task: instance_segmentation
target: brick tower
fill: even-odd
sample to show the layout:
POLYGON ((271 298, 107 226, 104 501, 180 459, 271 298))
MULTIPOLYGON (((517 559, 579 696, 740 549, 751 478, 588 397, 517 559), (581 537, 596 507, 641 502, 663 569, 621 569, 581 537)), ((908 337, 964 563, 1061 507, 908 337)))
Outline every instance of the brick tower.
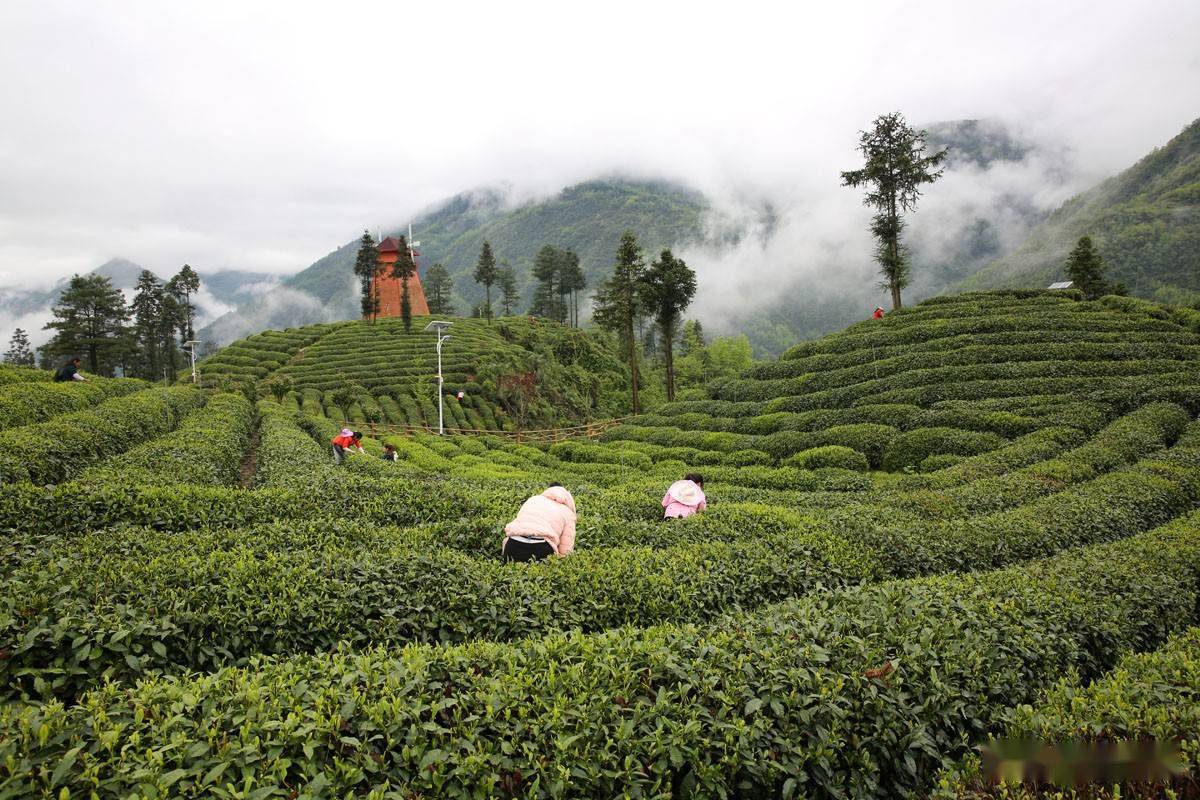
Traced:
MULTIPOLYGON (((400 242, 394 237, 387 237, 378 245, 378 269, 374 286, 374 291, 379 301, 379 318, 401 317, 401 298, 402 284, 400 279, 391 275, 392 265, 398 260, 400 252, 400 242)), ((429 315, 429 309, 417 271, 408 280, 412 316, 429 315)), ((414 265, 420 253, 412 250, 414 265)))

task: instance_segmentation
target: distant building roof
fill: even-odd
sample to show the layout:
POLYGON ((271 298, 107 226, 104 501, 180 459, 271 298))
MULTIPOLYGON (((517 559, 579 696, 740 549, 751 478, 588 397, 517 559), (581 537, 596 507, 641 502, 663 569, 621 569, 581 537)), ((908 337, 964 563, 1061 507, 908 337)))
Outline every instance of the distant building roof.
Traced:
POLYGON ((399 252, 399 241, 394 237, 387 237, 379 244, 378 249, 379 252, 399 252))
POLYGON ((1053 290, 1070 289, 1073 285, 1073 281, 1063 281, 1061 282, 1056 282, 1052 284, 1047 288, 1053 290))

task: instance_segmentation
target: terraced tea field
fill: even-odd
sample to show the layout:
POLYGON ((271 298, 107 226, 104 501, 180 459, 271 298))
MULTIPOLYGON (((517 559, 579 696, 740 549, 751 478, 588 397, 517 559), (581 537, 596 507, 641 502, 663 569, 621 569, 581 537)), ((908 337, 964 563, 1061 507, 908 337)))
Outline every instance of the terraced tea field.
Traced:
POLYGON ((228 392, 114 382, 92 391, 38 384, 36 373, 1 370, 0 493, 0 797, 374 797, 803 797, 978 796, 972 748, 992 734, 1180 739, 1191 779, 1199 778, 1200 566, 1200 314, 1117 298, 1084 303, 1071 296, 1016 292, 944 297, 794 348, 784 358, 608 431, 602 439, 532 447, 503 437, 388 436, 401 461, 355 456, 335 467, 326 445, 343 416, 325 404, 343 374, 398 405, 397 352, 374 358, 387 334, 353 323, 262 334, 209 360, 208 375, 291 376, 297 389, 280 402, 228 392), (552 480, 569 487, 579 504, 577 552, 545 564, 502 564, 499 531, 523 500, 552 480), (710 509, 688 520, 659 521, 664 487, 691 470, 703 472, 710 509))
MULTIPOLYGON (((430 317, 415 317, 411 332, 406 334, 399 319, 382 319, 373 324, 352 322, 315 325, 284 331, 267 331, 239 341, 200 363, 206 384, 218 386, 248 381, 282 380, 289 391, 281 397, 286 407, 359 425, 374 423, 436 430, 438 426, 436 335, 422 332, 430 317), (347 403, 337 392, 351 382, 363 389, 347 403)), ((563 422, 616 415, 604 409, 601 396, 628 378, 615 355, 580 332, 552 322, 508 317, 490 325, 480 319, 455 319, 443 350, 442 367, 448 401, 444 403, 445 427, 462 431, 511 430, 516 426, 496 397, 495 387, 482 384, 489 360, 526 363, 526 369, 538 370, 539 358, 527 359, 531 350, 551 358, 567 372, 551 387, 555 391, 567 389, 564 384, 586 387, 588 397, 552 396, 556 410, 563 422), (454 396, 462 389, 462 400, 454 396)))

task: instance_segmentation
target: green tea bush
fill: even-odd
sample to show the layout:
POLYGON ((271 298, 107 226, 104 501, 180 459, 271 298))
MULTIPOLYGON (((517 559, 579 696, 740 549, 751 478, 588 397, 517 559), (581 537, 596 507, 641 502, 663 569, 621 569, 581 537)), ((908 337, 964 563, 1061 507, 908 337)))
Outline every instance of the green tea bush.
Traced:
POLYGON ((359 646, 427 641, 459 642, 477 638, 512 639, 563 629, 598 630, 622 625, 709 619, 730 608, 748 607, 801 594, 817 586, 834 587, 879 577, 870 554, 854 552, 831 536, 771 535, 731 542, 711 542, 664 549, 628 548, 592 550, 530 569, 514 569, 495 560, 482 561, 430 546, 420 535, 409 540, 400 533, 383 549, 342 548, 268 550, 240 545, 228 532, 172 534, 130 529, 74 538, 62 557, 26 564, 8 573, 0 613, 0 646, 9 656, 0 663, 0 685, 29 694, 73 696, 97 674, 128 678, 151 670, 184 671, 242 663, 253 654, 322 651, 343 643, 359 646), (41 606, 49 587, 54 587, 53 605, 41 606))
MULTIPOLYGON (((1200 627, 1194 627, 1171 638, 1164 646, 1154 652, 1128 655, 1110 672, 1087 686, 1065 677, 1037 705, 1021 704, 1015 708, 1012 720, 1004 727, 1003 738, 1010 740, 1052 742, 1107 741, 1153 741, 1178 744, 1184 773, 1170 782, 1178 796, 1186 796, 1187 786, 1195 781, 1200 767, 1200 705, 1194 701, 1200 694, 1200 627)), ((983 782, 977 757, 972 757, 960 768, 951 772, 952 779, 944 782, 935 796, 1001 796, 1017 798, 1042 796, 1031 788, 1009 783, 999 786, 983 782)), ((1137 789, 1172 796, 1163 782, 1134 784, 1110 781, 1083 786, 1056 786, 1053 791, 1064 798, 1101 797, 1117 798, 1137 789)))
POLYGON ((946 760, 964 755, 969 743, 1003 726, 1009 704, 1031 703, 1071 669, 1090 679, 1115 663, 1124 650, 1149 648, 1196 621, 1200 584, 1200 551, 1193 519, 1159 531, 1000 572, 884 584, 808 596, 753 615, 735 615, 713 626, 670 625, 592 635, 570 634, 512 644, 479 643, 455 648, 386 649, 251 663, 245 668, 175 679, 150 677, 130 689, 117 683, 98 688, 69 709, 60 704, 0 706, 0 775, 15 795, 71 792, 198 794, 246 785, 345 795, 407 791, 452 796, 563 794, 668 796, 681 789, 702 795, 823 796, 927 793, 946 760))
POLYGON ((174 432, 144 443, 85 470, 76 480, 88 482, 155 484, 187 483, 206 486, 232 485, 238 481, 244 454, 249 445, 254 419, 253 406, 242 394, 225 394, 213 395, 204 407, 189 413, 174 432))
POLYGON ((45 422, 0 431, 0 482, 30 481, 39 484, 59 482, 71 478, 96 461, 125 451, 144 441, 173 430, 183 416, 203 403, 204 397, 200 390, 191 387, 180 386, 145 390, 106 401, 90 409, 60 416, 45 422))
POLYGON ((891 553, 889 568, 897 575, 931 574, 962 569, 981 569, 1042 556, 1068 547, 1113 540, 1165 522, 1200 505, 1200 444, 1176 447, 1124 469, 1120 469, 1011 510, 962 519, 905 524, 848 532, 855 538, 891 553))
POLYGON ((147 382, 131 379, 94 379, 87 382, 60 383, 32 381, 5 385, 0 383, 0 429, 33 424, 60 415, 88 408, 113 397, 117 397, 147 388, 147 382))
POLYGON ((52 371, 0 363, 0 386, 31 382, 51 382, 53 377, 52 371))
POLYGON ((821 447, 807 449, 795 454, 783 462, 783 466, 792 466, 802 469, 810 470, 829 467, 862 472, 869 470, 869 464, 866 456, 859 451, 840 445, 829 445, 821 447))
POLYGON ((943 427, 929 427, 901 433, 891 438, 883 452, 881 463, 886 471, 900 471, 906 467, 919 465, 925 458, 934 455, 954 455, 969 456, 991 451, 1005 444, 1006 440, 995 434, 988 434, 943 427))

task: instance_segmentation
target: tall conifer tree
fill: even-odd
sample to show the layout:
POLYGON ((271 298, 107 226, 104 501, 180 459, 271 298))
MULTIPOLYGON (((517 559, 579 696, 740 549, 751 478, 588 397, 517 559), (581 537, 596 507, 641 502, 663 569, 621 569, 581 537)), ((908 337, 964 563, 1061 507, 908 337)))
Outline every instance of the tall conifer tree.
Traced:
POLYGON ((379 300, 374 291, 374 284, 378 267, 378 246, 368 230, 364 230, 353 270, 360 283, 360 305, 363 318, 374 321, 379 311, 379 300))
POLYGON ((484 310, 490 325, 492 318, 492 306, 490 298, 490 290, 497 280, 497 264, 489 241, 485 240, 482 246, 474 274, 474 280, 485 287, 486 295, 486 304, 484 310))
POLYGON ((435 263, 427 271, 423 282, 426 298, 431 314, 440 315, 450 315, 454 314, 453 295, 453 280, 445 266, 440 263, 435 263))
POLYGON ((904 223, 900 213, 915 211, 921 185, 935 182, 944 172, 939 167, 949 152, 945 149, 925 156, 926 132, 910 128, 899 111, 877 117, 871 130, 860 132, 859 149, 866 161, 861 169, 841 172, 842 185, 850 187, 869 186, 863 204, 878 210, 870 228, 878 244, 875 257, 884 280, 879 284, 890 291, 894 310, 902 307, 901 291, 908 284, 909 268, 907 249, 900 241, 904 223))
POLYGON ((637 337, 635 331, 635 323, 641 303, 639 292, 644 270, 644 260, 635 235, 630 231, 626 231, 621 238, 612 275, 599 289, 594 299, 593 319, 600 327, 617 335, 631 370, 631 387, 632 409, 634 414, 640 413, 637 337))
POLYGON ((20 366, 35 367, 35 358, 30 346, 30 341, 26 332, 21 328, 16 328, 10 340, 9 347, 4 356, 4 361, 9 364, 20 366))
POLYGON ((392 266, 391 275, 401 281, 401 317, 406 333, 411 332, 412 322, 412 308, 409 282, 416 270, 415 264, 405 236, 401 235, 398 240, 399 253, 397 259, 392 266))
POLYGON ((652 316, 662 337, 666 371, 666 389, 668 401, 673 401, 675 396, 675 383, 673 350, 683 312, 694 297, 697 287, 695 272, 689 268, 683 260, 675 257, 669 249, 664 249, 658 259, 654 261, 644 275, 639 289, 643 307, 648 314, 652 316))
POLYGON ((504 316, 511 316, 514 312, 519 301, 519 297, 515 270, 506 262, 504 266, 497 271, 497 281, 501 294, 501 309, 504 316))

